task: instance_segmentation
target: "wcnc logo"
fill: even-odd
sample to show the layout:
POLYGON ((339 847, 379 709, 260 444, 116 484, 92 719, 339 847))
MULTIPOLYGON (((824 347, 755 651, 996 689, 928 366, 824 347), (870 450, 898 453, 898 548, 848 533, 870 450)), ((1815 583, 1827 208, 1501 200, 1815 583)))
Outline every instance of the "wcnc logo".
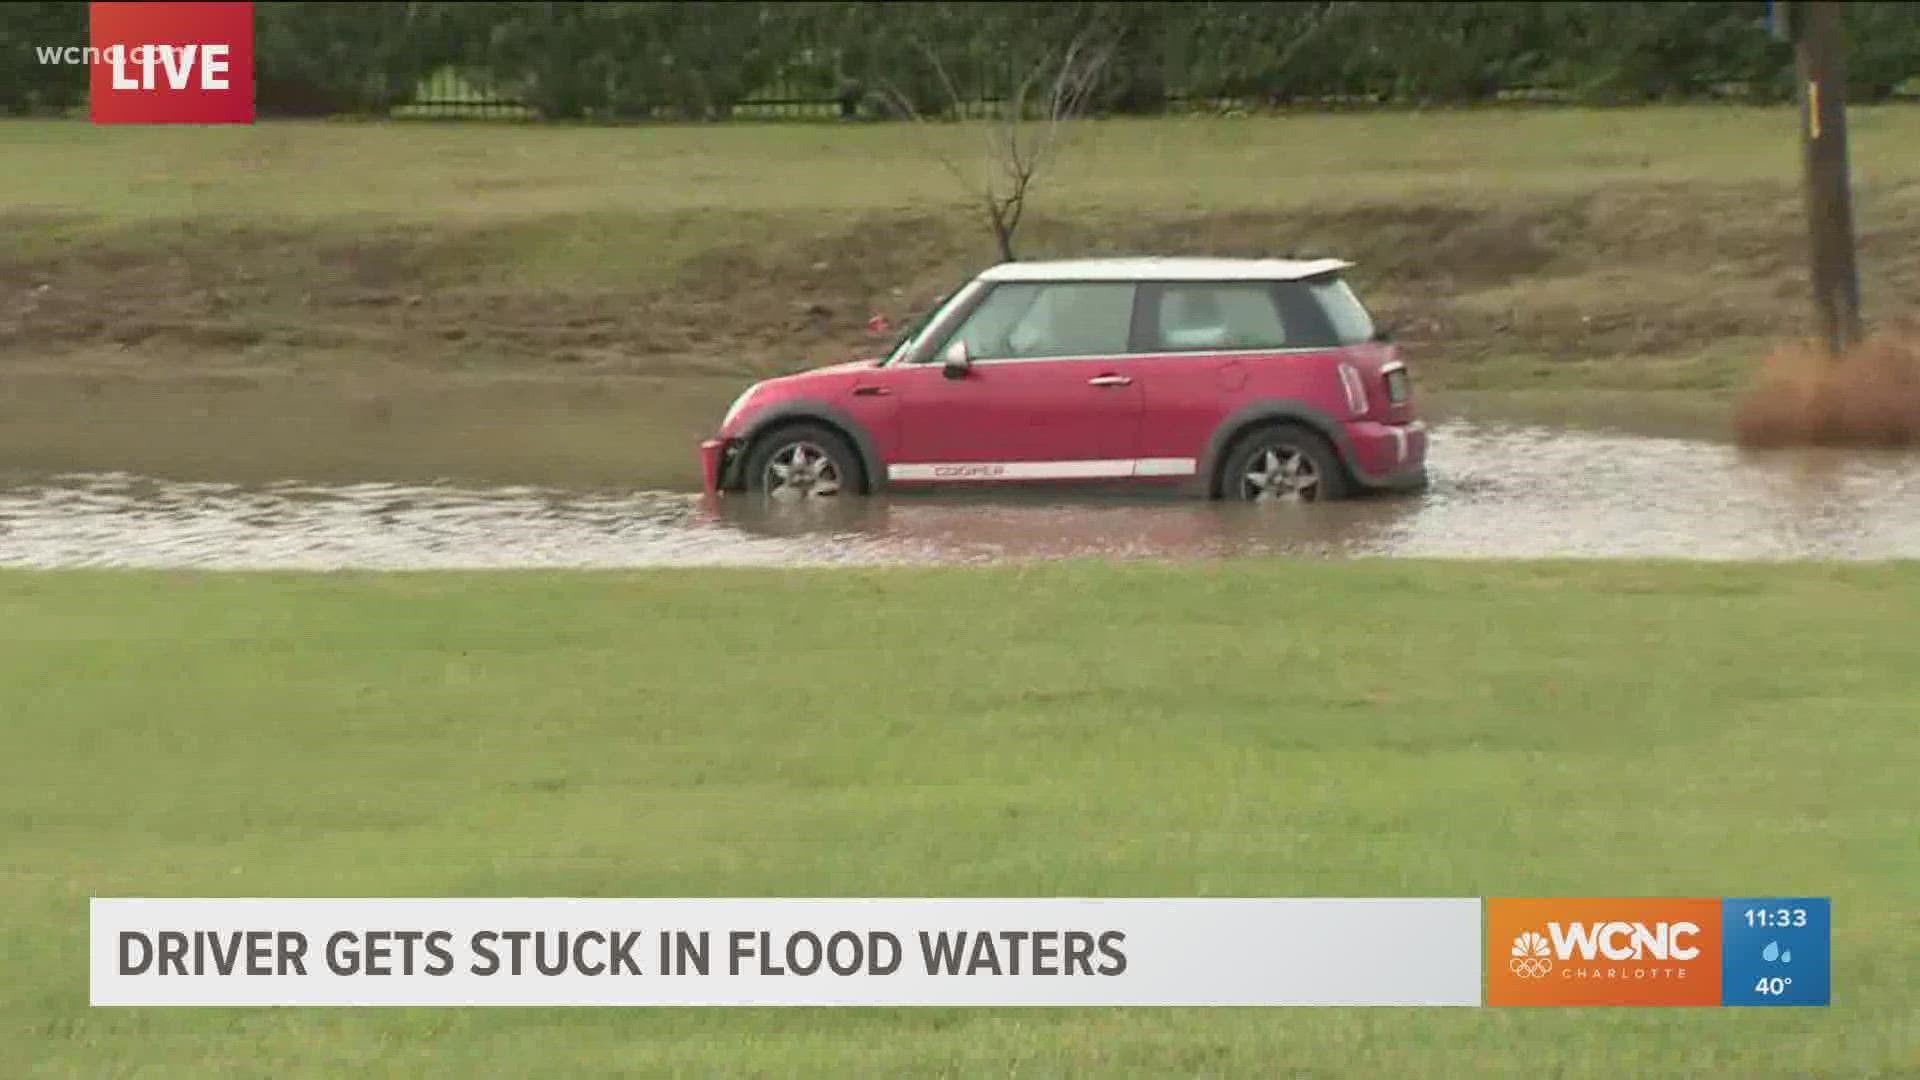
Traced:
POLYGON ((1488 1005, 1717 1005, 1720 1001, 1720 902, 1716 899, 1639 899, 1635 898, 1488 899, 1488 1005))
POLYGON ((93 3, 90 7, 90 81, 91 119, 97 124, 158 123, 251 123, 255 117, 253 3, 93 3))

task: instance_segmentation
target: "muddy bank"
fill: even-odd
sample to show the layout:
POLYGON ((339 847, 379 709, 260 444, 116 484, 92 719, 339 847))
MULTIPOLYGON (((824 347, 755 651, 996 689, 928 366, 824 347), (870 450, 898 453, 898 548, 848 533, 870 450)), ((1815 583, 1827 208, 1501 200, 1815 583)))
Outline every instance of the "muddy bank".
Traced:
POLYGON ((476 375, 421 376, 384 369, 312 378, 242 370, 186 377, 152 378, 129 373, 40 373, 0 378, 0 471, 22 476, 77 472, 123 472, 173 479, 265 484, 291 477, 319 481, 463 481, 479 484, 537 484, 573 488, 697 488, 696 447, 744 384, 739 379, 529 378, 476 375))
POLYGON ((1203 559, 1249 555, 1487 557, 1657 557, 1691 559, 1920 559, 1920 457, 1901 453, 1753 452, 1706 442, 1450 423, 1435 433, 1432 490, 1424 495, 1299 507, 1249 507, 1183 500, 1062 501, 1043 497, 901 497, 775 509, 740 498, 711 503, 692 495, 633 489, 586 492, 543 487, 477 487, 452 484, 187 483, 111 473, 16 480, 0 490, 0 565, 343 569, 984 562, 1075 557, 1203 559))
MULTIPOLYGON (((592 215, 558 213, 479 221, 457 216, 432 224, 355 219, 299 226, 222 220, 122 229, 70 219, 0 214, 0 236, 22 240, 0 256, 0 368, 62 356, 124 352, 148 372, 197 371, 235 360, 294 365, 306 373, 373 359, 426 372, 479 366, 521 374, 586 372, 652 376, 761 373, 853 355, 872 346, 864 326, 875 311, 901 321, 992 259, 980 224, 966 214, 895 208, 862 213, 784 215, 745 208, 723 219, 693 211, 592 215)), ((1808 316, 1792 185, 1633 182, 1588 192, 1538 192, 1469 200, 1423 194, 1363 205, 1265 210, 1164 206, 1135 212, 1039 210, 1021 233, 1025 258, 1131 253, 1265 255, 1281 252, 1338 254, 1359 264, 1354 276, 1376 313, 1435 364, 1472 363, 1490 355, 1565 360, 1687 355, 1732 341, 1761 342, 1802 331, 1808 316)), ((1920 219, 1903 204, 1863 223, 1863 275, 1874 282, 1875 317, 1910 315, 1920 272, 1920 219)))

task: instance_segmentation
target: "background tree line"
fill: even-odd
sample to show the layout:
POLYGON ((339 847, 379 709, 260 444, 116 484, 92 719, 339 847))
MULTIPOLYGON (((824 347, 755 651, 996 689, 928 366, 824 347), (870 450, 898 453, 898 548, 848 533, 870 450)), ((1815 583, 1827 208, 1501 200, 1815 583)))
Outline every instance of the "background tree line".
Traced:
MULTIPOLYGON (((1143 114, 1187 102, 1464 104, 1524 95, 1606 104, 1733 95, 1763 102, 1791 96, 1791 48, 1768 34, 1765 0, 1705 2, 1379 2, 1327 0, 1196 2, 937 3, 867 2, 732 3, 640 2, 269 2, 256 5, 257 102, 263 114, 378 114, 424 101, 467 98, 517 102, 547 118, 722 118, 744 103, 828 103, 844 115, 887 116, 903 99, 921 112, 951 111, 954 101, 997 101, 1018 81, 1025 56, 1044 53, 1093 24, 1111 36, 1112 54, 1094 111, 1143 114)), ((85 69, 39 65, 32 47, 85 43, 87 4, 73 2, 0 4, 0 108, 18 112, 66 109, 85 101, 85 69)), ((1847 4, 1851 93, 1855 100, 1883 99, 1920 73, 1920 0, 1872 0, 1847 4)))

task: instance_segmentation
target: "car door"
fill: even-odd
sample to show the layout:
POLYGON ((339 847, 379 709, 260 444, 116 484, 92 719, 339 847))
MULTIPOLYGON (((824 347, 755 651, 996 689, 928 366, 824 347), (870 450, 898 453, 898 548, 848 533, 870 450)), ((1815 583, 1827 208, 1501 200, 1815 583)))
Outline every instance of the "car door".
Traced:
POLYGON ((902 368, 895 377, 899 402, 898 452, 888 463, 888 480, 902 483, 1114 479, 1131 476, 1141 412, 1141 386, 1125 370, 1135 287, 1129 282, 1001 282, 984 295, 955 330, 919 363, 902 368), (949 378, 939 360, 954 340, 965 341, 971 363, 963 377, 949 378))

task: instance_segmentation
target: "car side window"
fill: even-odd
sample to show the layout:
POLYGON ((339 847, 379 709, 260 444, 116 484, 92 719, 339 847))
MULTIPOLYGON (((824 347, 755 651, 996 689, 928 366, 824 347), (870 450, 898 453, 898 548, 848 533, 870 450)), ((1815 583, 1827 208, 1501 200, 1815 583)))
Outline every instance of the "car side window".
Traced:
POLYGON ((1156 350, 1169 352, 1277 348, 1289 345, 1287 329, 1276 304, 1271 283, 1254 281, 1222 283, 1168 283, 1159 289, 1156 350))
POLYGON ((1019 359, 1092 355, 1115 355, 1127 352, 1135 290, 1132 283, 1040 283, 1014 282, 997 284, 935 355, 942 353, 955 338, 964 341, 969 355, 974 360, 1019 359))

